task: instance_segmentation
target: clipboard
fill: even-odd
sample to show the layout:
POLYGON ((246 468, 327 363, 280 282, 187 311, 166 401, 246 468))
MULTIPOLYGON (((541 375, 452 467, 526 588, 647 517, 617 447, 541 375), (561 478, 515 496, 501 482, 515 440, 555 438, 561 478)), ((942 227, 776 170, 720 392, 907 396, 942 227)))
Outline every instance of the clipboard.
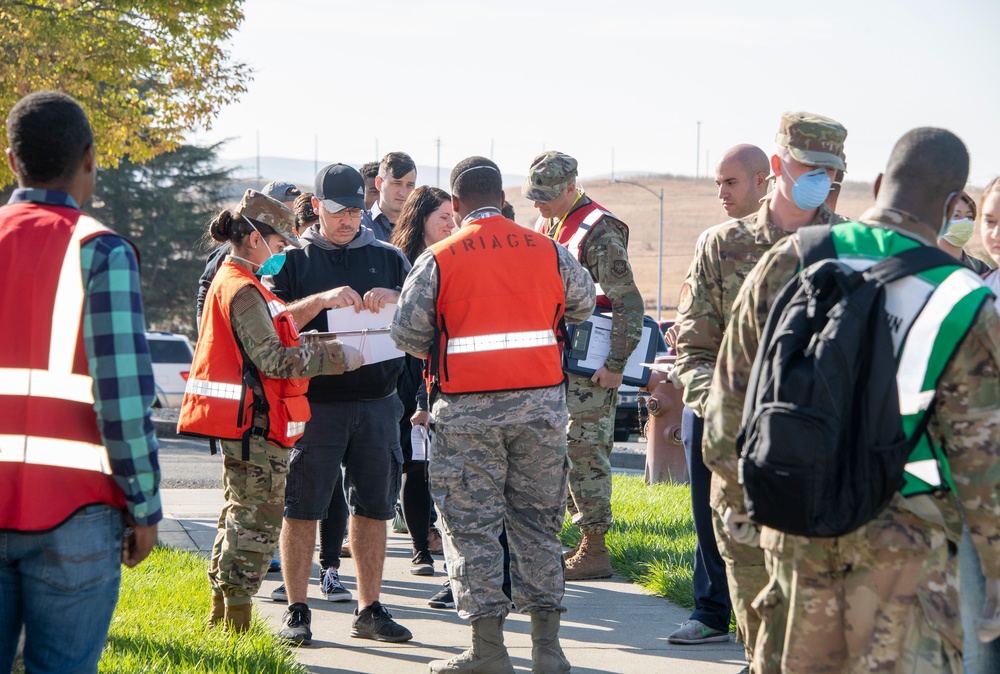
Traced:
POLYGON ((357 348, 362 354, 366 365, 404 357, 404 353, 397 348, 390 335, 390 325, 394 316, 396 304, 388 304, 377 314, 367 310, 356 313, 353 307, 337 308, 327 310, 328 329, 343 343, 357 348))
MULTIPOLYGON (((589 319, 578 325, 567 325, 568 347, 564 352, 564 370, 577 375, 591 376, 603 365, 610 351, 611 315, 597 310, 589 319)), ((651 362, 655 359, 657 351, 666 349, 658 324, 652 317, 644 314, 642 335, 639 344, 627 360, 623 374, 623 383, 641 388, 648 384, 652 372, 643 364, 651 362)))

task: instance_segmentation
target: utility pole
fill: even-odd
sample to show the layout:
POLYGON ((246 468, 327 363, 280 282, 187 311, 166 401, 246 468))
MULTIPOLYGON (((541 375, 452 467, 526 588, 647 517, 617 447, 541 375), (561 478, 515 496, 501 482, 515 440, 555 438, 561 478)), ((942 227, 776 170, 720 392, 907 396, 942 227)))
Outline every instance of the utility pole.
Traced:
MULTIPOLYGON (((257 179, 258 183, 262 181, 262 178, 260 164, 260 136, 259 129, 256 133, 256 171, 257 179)), ((260 185, 258 184, 258 188, 260 185)))
POLYGON ((441 144, 441 140, 439 136, 436 142, 437 150, 437 158, 436 181, 436 186, 440 188, 440 175, 441 163, 440 156, 441 144))
POLYGON ((700 127, 701 123, 699 120, 697 123, 697 130, 696 153, 696 176, 695 174, 696 181, 700 176, 700 127))

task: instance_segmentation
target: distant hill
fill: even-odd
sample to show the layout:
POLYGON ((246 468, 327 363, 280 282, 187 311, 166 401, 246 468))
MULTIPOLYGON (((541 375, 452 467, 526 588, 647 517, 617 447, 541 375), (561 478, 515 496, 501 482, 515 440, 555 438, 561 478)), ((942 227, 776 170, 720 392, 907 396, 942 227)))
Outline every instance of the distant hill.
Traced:
MULTIPOLYGON (((330 160, 315 161, 280 157, 261 156, 260 161, 260 172, 261 180, 257 180, 256 157, 219 160, 222 165, 233 170, 233 174, 243 188, 252 187, 258 188, 275 179, 286 180, 294 183, 304 190, 311 190, 318 169, 334 161, 330 160)), ((438 172, 437 166, 417 165, 418 185, 428 184, 435 185, 438 172)), ((524 181, 525 174, 505 173, 503 177, 505 188, 519 187, 524 181)), ((449 177, 453 167, 449 165, 440 167, 440 188, 447 190, 449 177)), ((615 177, 620 179, 649 176, 648 172, 616 172, 615 177)), ((612 177, 607 174, 582 177, 580 181, 608 181, 612 177)), ((347 161, 351 165, 358 169, 363 162, 347 161)))

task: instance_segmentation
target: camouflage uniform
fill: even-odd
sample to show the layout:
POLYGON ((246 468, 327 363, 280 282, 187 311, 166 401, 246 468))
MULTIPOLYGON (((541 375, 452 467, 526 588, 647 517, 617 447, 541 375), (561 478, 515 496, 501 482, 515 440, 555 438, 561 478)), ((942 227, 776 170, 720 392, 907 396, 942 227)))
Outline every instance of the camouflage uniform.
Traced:
MULTIPOLYGON (((548 388, 476 394, 435 394, 431 409, 435 435, 429 467, 432 496, 442 516, 446 560, 459 615, 469 620, 506 616, 511 603, 503 593, 503 554, 498 539, 505 521, 510 548, 513 600, 519 612, 564 610, 561 604, 564 589, 558 535, 561 528, 567 481, 566 434, 567 412, 563 385, 548 388)), ((434 338, 438 289, 437 266, 431 251, 425 251, 417 260, 404 285, 390 333, 399 348, 411 353, 429 353, 434 338)), ((594 284, 586 272, 564 248, 556 247, 566 296, 565 321, 577 324, 592 314, 595 300, 594 284)))
MULTIPOLYGON (((850 534, 835 538, 808 538, 762 529, 761 539, 771 579, 753 604, 764 620, 756 643, 754 670, 757 674, 776 672, 960 672, 962 643, 953 542, 961 535, 959 504, 980 555, 987 578, 1000 578, 1000 504, 996 450, 1000 442, 1000 427, 996 422, 997 401, 1000 397, 1000 321, 991 305, 983 306, 938 383, 936 404, 927 430, 946 451, 958 494, 943 492, 904 498, 898 494, 877 518, 850 534)), ((737 484, 735 438, 741 420, 748 379, 771 302, 799 269, 795 236, 777 244, 751 272, 734 306, 706 404, 706 445, 719 457, 715 468, 729 484, 737 484)), ((933 246, 933 228, 898 211, 874 208, 861 218, 867 225, 899 231, 933 246)), ((739 508, 742 494, 721 495, 729 504, 739 508)))
MULTIPOLYGON (((285 483, 289 450, 273 444, 261 437, 252 436, 249 460, 243 461, 241 440, 225 440, 221 442, 224 464, 223 484, 226 502, 220 515, 208 573, 213 594, 224 596, 227 607, 249 604, 260 586, 277 544, 283 516, 285 483)), ((324 374, 339 374, 344 371, 345 355, 341 342, 332 340, 285 348, 280 342, 264 298, 256 288, 248 285, 236 292, 230 307, 232 327, 250 359, 260 372, 272 378, 301 378, 324 374)), ((266 223, 291 242, 298 243, 291 229, 294 217, 284 206, 249 190, 237 211, 256 221, 266 223)), ((267 414, 256 414, 254 426, 266 428, 268 424, 267 414)), ((253 390, 255 397, 264 397, 263 387, 255 383, 253 390)), ((230 258, 233 263, 252 269, 252 265, 230 258)))
MULTIPOLYGON (((737 295, 747 275, 763 254, 788 234, 771 222, 768 214, 769 200, 765 200, 758 212, 741 219, 732 220, 707 230, 699 239, 695 255, 680 294, 678 310, 677 362, 670 376, 684 386, 684 403, 702 418, 719 347, 737 295)), ((761 548, 741 544, 731 539, 721 519, 726 506, 723 496, 727 486, 716 471, 712 473, 711 502, 717 546, 726 564, 731 600, 737 620, 738 635, 746 646, 748 660, 752 659, 754 637, 761 622, 750 606, 758 592, 769 581, 761 548)), ((845 220, 822 204, 811 224, 832 224, 845 220)), ((703 461, 713 471, 717 458, 706 443, 703 447, 703 461)))
MULTIPOLYGON (((567 403, 569 411, 568 448, 571 461, 568 508, 574 521, 585 534, 605 534, 612 519, 611 504, 612 476, 610 460, 613 444, 617 390, 603 388, 586 376, 568 373, 567 403)), ((611 372, 622 374, 628 358, 641 339, 644 303, 634 280, 627 253, 628 229, 619 219, 606 215, 595 224, 581 246, 580 261, 612 305, 612 322, 610 351, 603 365, 611 372)), ((536 157, 523 192, 529 199, 542 200, 559 192, 552 189, 575 178, 577 163, 572 157, 553 151, 536 157)), ((555 238, 562 220, 551 217, 546 222, 546 235, 555 238)), ((571 213, 592 202, 583 192, 563 220, 571 213)))

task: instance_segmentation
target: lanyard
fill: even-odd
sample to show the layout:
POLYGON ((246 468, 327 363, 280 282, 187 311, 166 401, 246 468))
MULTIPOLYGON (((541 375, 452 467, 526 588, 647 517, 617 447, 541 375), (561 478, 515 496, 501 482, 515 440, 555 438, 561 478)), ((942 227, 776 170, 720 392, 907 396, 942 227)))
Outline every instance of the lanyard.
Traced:
POLYGON ((558 242, 566 218, 573 210, 582 197, 583 195, 582 190, 577 190, 576 198, 574 200, 572 204, 560 221, 554 234, 553 239, 558 242))

